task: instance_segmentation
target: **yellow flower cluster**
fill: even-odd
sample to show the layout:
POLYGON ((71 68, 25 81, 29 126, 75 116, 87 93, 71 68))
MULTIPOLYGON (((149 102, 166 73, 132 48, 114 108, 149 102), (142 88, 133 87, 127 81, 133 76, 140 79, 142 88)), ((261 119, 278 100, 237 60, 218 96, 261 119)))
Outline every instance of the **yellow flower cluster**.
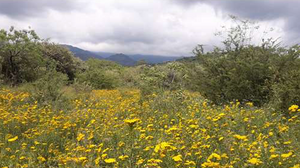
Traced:
POLYGON ((300 131, 299 107, 295 105, 286 110, 293 112, 286 115, 269 110, 256 108, 249 102, 244 108, 238 103, 232 103, 224 107, 212 105, 199 94, 185 91, 168 92, 141 97, 139 90, 95 90, 89 95, 71 100, 68 108, 59 108, 32 101, 29 93, 16 92, 8 90, 0 90, 0 166, 5 167, 171 167, 214 167, 218 168, 243 167, 299 167, 300 155, 299 129, 300 131))
POLYGON ((289 107, 289 111, 294 112, 298 111, 299 113, 300 111, 299 106, 297 105, 293 105, 289 107))

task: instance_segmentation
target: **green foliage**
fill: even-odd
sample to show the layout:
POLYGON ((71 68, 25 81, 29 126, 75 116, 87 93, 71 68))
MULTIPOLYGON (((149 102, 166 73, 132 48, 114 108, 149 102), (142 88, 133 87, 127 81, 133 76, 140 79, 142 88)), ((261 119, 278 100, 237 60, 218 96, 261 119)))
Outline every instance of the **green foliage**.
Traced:
POLYGON ((274 72, 270 69, 271 63, 270 59, 274 56, 270 51, 261 49, 260 47, 249 46, 249 47, 240 50, 237 57, 236 52, 230 52, 225 54, 215 53, 211 53, 204 55, 199 55, 199 58, 202 64, 203 70, 200 74, 199 80, 200 92, 209 99, 218 104, 235 100, 239 100, 245 102, 251 101, 258 105, 268 102, 270 93, 271 82, 272 76, 274 72))
POLYGON ((156 92, 168 90, 179 90, 183 88, 187 88, 190 79, 188 67, 184 64, 179 62, 169 62, 169 63, 158 65, 153 66, 143 65, 137 66, 138 70, 137 75, 138 73, 138 78, 136 83, 137 87, 141 90, 142 94, 147 95, 156 92))
POLYGON ((251 35, 248 31, 256 30, 257 27, 248 26, 249 22, 240 20, 240 24, 226 32, 228 37, 223 41, 224 49, 216 48, 213 52, 203 53, 203 46, 198 46, 194 51, 202 68, 199 72, 198 79, 199 91, 207 98, 217 104, 228 103, 237 100, 241 101, 242 103, 251 102, 255 105, 260 106, 271 103, 273 107, 282 110, 286 110, 291 104, 299 104, 300 82, 299 74, 300 70, 299 57, 299 44, 288 49, 279 47, 277 41, 270 38, 267 40, 262 39, 263 44, 259 45, 251 44, 251 35))
POLYGON ((89 85, 95 89, 111 89, 115 87, 113 78, 112 78, 104 73, 100 70, 94 69, 90 69, 77 75, 77 79, 80 83, 84 83, 89 85))
POLYGON ((82 61, 77 58, 66 48, 60 45, 58 45, 54 43, 44 42, 42 45, 42 51, 43 55, 46 60, 47 64, 49 67, 52 61, 55 66, 57 71, 65 74, 68 76, 69 80, 74 80, 76 72, 79 70, 80 70, 84 69, 82 61))
POLYGON ((9 83, 14 85, 26 81, 33 81, 37 79, 42 68, 44 63, 41 54, 41 46, 38 44, 42 41, 40 39, 33 30, 16 30, 12 26, 9 31, 4 30, 0 30, 0 63, 1 73, 3 77, 5 83, 9 83))
POLYGON ((12 26, 9 31, 3 30, 0 31, 0 70, 1 78, 5 84, 6 83, 14 85, 27 82, 33 82, 42 77, 45 72, 54 67, 57 71, 67 75, 69 78, 69 80, 73 80, 77 71, 83 69, 83 63, 78 59, 74 57, 72 53, 65 48, 57 44, 46 42, 48 41, 41 40, 33 30, 16 30, 12 26))
POLYGON ((141 91, 141 94, 144 95, 148 95, 150 94, 164 89, 163 86, 163 81, 166 75, 165 72, 161 71, 156 67, 146 66, 142 66, 141 72, 139 76, 138 87, 141 91))
POLYGON ((33 99, 36 101, 47 103, 48 102, 54 102, 62 98, 63 94, 63 90, 62 92, 63 87, 67 84, 68 77, 66 75, 56 71, 57 70, 49 70, 48 72, 44 74, 41 78, 32 83, 26 84, 25 87, 29 92, 31 92, 33 99))
POLYGON ((139 76, 141 71, 141 67, 144 67, 142 66, 138 66, 134 67, 126 67, 121 71, 120 72, 120 85, 123 87, 134 88, 138 87, 138 85, 140 81, 140 80, 139 76))
POLYGON ((119 65, 110 61, 94 59, 89 59, 86 63, 87 68, 85 71, 78 73, 76 77, 78 82, 84 85, 88 85, 95 89, 111 89, 116 87, 119 83, 118 79, 119 75, 119 72, 121 68, 119 65))
POLYGON ((289 106, 293 104, 300 105, 300 50, 300 45, 295 45, 297 46, 292 47, 288 50, 276 60, 275 65, 275 70, 276 74, 274 78, 274 83, 272 86, 273 94, 272 98, 271 105, 277 109, 284 110, 288 109, 289 106))
POLYGON ((86 63, 90 68, 95 69, 100 69, 104 71, 107 70, 115 70, 117 71, 123 69, 123 67, 119 64, 112 61, 105 60, 101 60, 94 58, 90 59, 89 58, 86 62, 86 63))

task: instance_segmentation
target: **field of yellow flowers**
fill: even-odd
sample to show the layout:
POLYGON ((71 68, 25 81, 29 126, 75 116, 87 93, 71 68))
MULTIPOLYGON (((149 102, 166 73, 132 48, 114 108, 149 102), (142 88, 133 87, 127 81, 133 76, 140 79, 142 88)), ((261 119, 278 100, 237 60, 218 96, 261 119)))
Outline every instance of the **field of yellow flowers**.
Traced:
POLYGON ((293 105, 285 115, 274 111, 255 108, 249 102, 246 107, 242 107, 237 103, 222 107, 211 105, 197 93, 193 93, 184 91, 168 92, 158 95, 153 94, 147 97, 141 97, 139 90, 103 90, 93 91, 89 96, 75 99, 71 101, 67 108, 58 110, 50 106, 41 106, 38 102, 30 101, 30 94, 26 93, 2 89, 0 93, 0 167, 119 167, 168 167, 250 167, 287 167, 300 168, 300 121, 299 117, 300 111, 298 105, 293 105))

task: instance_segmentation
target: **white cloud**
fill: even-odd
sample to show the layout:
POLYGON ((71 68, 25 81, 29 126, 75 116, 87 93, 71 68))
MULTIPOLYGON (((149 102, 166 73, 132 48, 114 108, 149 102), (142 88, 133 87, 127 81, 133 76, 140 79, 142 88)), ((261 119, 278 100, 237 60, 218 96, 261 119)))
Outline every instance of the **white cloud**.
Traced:
MULTIPOLYGON (((50 38, 56 42, 74 45, 88 50, 108 52, 130 53, 168 55, 191 55, 191 52, 197 44, 205 44, 210 48, 214 45, 220 44, 214 34, 222 25, 230 25, 227 14, 216 10, 210 5, 202 3, 196 3, 192 5, 184 5, 168 0, 100 0, 91 0, 87 1, 83 0, 74 0, 73 9, 68 9, 68 13, 53 7, 46 8, 43 12, 43 17, 38 17, 38 14, 29 16, 24 20, 14 18, 0 15, 0 27, 7 29, 7 25, 15 25, 19 29, 31 26, 43 38, 50 38)), ((265 26, 270 22, 264 22, 265 26)), ((281 25, 275 25, 280 27, 281 25)))

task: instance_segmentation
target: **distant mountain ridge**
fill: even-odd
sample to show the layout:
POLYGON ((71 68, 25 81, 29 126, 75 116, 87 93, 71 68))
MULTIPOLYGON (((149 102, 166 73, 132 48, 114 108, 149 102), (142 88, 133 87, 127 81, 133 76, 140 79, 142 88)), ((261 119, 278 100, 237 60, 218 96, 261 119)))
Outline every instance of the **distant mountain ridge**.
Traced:
POLYGON ((76 47, 69 45, 63 44, 61 45, 67 48, 77 57, 78 57, 84 61, 88 60, 89 58, 93 58, 104 59, 103 57, 96 53, 81 49, 77 47, 76 47))
POLYGON ((104 59, 108 60, 113 61, 125 66, 132 66, 136 65, 137 61, 134 60, 127 55, 120 53, 121 54, 116 54, 108 57, 104 59))
POLYGON ((62 46, 66 47, 77 57, 85 61, 89 59, 90 58, 104 59, 113 61, 125 66, 134 66, 138 61, 143 60, 147 63, 150 64, 154 64, 166 62, 170 61, 174 61, 178 59, 184 58, 185 57, 168 56, 148 55, 137 54, 131 55, 127 55, 120 53, 97 52, 93 52, 81 49, 81 48, 76 47, 69 45, 63 44, 62 46))

